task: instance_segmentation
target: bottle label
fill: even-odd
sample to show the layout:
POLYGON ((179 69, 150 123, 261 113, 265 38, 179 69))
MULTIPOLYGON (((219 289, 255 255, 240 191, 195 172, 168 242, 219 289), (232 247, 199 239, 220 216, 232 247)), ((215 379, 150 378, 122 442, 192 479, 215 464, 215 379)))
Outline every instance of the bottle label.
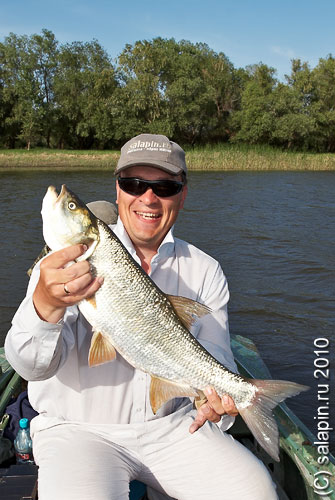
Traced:
POLYGON ((31 455, 28 453, 16 453, 16 455, 17 459, 25 461, 31 460, 31 455))

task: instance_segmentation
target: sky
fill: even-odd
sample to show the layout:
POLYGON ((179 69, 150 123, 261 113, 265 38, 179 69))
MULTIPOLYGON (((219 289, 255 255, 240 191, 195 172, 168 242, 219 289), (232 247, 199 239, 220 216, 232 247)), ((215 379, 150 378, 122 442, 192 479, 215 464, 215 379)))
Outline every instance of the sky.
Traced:
POLYGON ((177 41, 184 39, 193 43, 203 42, 216 52, 224 52, 236 69, 261 62, 276 69, 278 78, 283 81, 291 69, 291 60, 298 58, 309 63, 311 68, 316 66, 320 58, 325 58, 329 54, 335 54, 335 0, 259 0, 170 0, 166 2, 147 0, 138 1, 90 0, 0 0, 0 42, 11 32, 17 35, 30 35, 41 32, 44 28, 52 31, 59 43, 70 43, 74 41, 86 42, 96 39, 113 59, 117 58, 127 44, 133 44, 139 40, 151 40, 156 37, 173 38, 177 41))

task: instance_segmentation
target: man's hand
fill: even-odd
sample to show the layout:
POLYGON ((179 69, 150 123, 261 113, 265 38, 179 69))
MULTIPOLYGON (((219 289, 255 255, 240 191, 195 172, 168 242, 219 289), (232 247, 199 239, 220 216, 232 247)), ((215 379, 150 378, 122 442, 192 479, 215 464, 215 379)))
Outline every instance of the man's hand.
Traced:
POLYGON ((86 245, 78 244, 58 251, 48 256, 41 262, 40 269, 40 277, 33 295, 33 300, 36 311, 40 318, 47 322, 56 323, 63 317, 66 307, 74 305, 81 301, 93 295, 100 287, 103 282, 103 278, 92 278, 89 264, 86 260, 74 263, 67 267, 65 267, 68 263, 73 261, 85 252, 87 249, 86 245))
POLYGON ((224 395, 221 399, 212 387, 208 387, 204 392, 207 398, 207 402, 206 402, 198 409, 197 414, 194 421, 189 429, 190 433, 193 433, 203 426, 207 420, 212 422, 217 423, 221 420, 222 415, 227 414, 231 416, 235 416, 238 415, 238 411, 235 405, 233 400, 229 395, 224 395))

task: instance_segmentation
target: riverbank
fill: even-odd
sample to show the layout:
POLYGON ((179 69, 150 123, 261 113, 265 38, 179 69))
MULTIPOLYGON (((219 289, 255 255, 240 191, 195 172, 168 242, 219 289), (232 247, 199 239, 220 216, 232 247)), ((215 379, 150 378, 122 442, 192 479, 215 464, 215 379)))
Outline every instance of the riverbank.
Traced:
MULTIPOLYGON (((228 144, 190 148, 186 148, 186 156, 188 168, 195 171, 218 171, 275 170, 282 171, 286 170, 295 171, 299 170, 330 171, 335 170, 335 154, 298 152, 288 152, 266 146, 226 145, 228 144)), ((36 148, 29 151, 25 150, 0 150, 0 171, 23 170, 37 170, 47 168, 73 170, 80 169, 93 170, 114 170, 119 157, 119 151, 102 151, 94 150, 90 151, 58 150, 36 148)))

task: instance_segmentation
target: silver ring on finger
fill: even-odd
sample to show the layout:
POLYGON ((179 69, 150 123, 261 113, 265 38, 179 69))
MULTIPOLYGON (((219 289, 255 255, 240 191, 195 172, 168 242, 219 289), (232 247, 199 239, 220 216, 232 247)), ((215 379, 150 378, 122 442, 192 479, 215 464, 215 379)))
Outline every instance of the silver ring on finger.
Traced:
POLYGON ((66 294, 70 294, 71 293, 68 289, 66 284, 63 284, 64 291, 66 294))

